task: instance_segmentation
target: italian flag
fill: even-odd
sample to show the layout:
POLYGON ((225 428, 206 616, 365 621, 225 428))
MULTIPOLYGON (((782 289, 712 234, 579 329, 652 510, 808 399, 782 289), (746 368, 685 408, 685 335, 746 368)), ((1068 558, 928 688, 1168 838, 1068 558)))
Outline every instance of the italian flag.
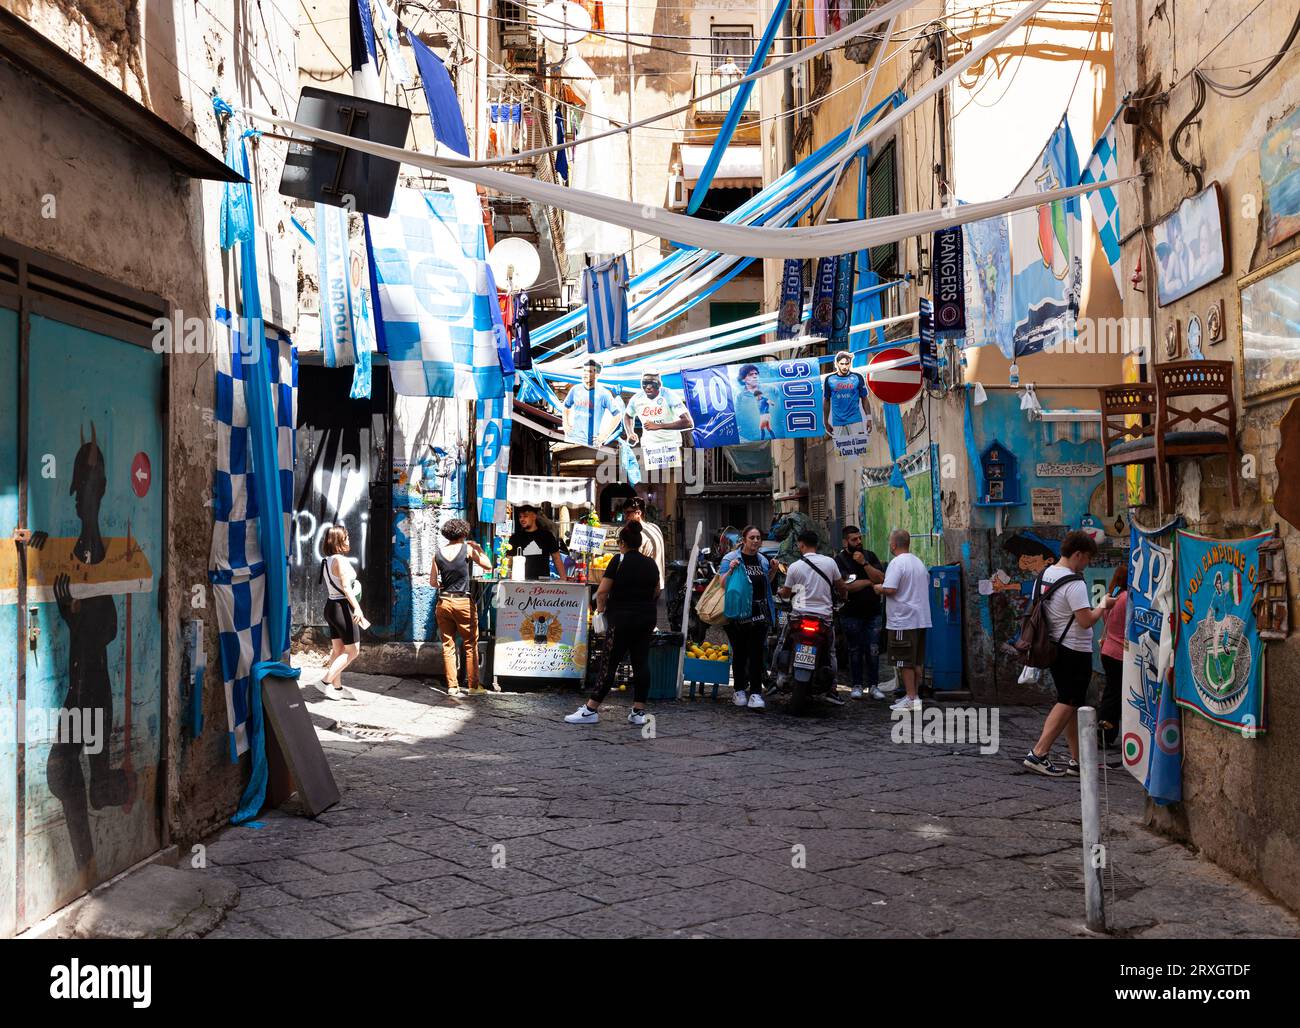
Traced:
POLYGON ((1234 604, 1238 605, 1242 602, 1244 597, 1242 575, 1238 572, 1233 572, 1231 582, 1231 593, 1234 604))

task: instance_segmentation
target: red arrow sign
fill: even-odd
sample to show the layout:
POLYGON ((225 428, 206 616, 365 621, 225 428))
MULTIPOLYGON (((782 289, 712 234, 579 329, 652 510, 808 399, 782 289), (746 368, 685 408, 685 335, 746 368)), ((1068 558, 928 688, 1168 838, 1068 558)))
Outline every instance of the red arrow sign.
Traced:
POLYGON ((131 487, 137 496, 143 498, 148 491, 151 483, 151 465, 148 456, 144 452, 140 452, 135 455, 131 465, 131 487))
POLYGON ((920 393, 922 386, 922 366, 919 356, 901 348, 890 348, 873 355, 869 360, 866 372, 867 385, 875 396, 887 403, 900 404, 912 400, 920 393))

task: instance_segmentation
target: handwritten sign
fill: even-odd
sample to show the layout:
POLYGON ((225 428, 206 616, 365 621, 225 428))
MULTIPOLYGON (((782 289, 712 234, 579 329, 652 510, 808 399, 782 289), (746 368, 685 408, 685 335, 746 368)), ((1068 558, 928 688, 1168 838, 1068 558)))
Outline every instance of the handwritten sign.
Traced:
POLYGON ((1035 523, 1062 524, 1063 508, 1062 490, 1058 488, 1032 488, 1031 493, 1031 504, 1032 516, 1035 523))
POLYGON ((599 525, 593 526, 583 522, 578 522, 573 525, 569 542, 569 549, 573 551, 599 551, 603 548, 606 536, 606 527, 599 525))
POLYGON ((497 587, 497 633, 494 654, 496 674, 517 677, 581 679, 585 674, 587 659, 588 621, 588 590, 585 584, 536 581, 532 582, 502 582, 497 587))
POLYGON ((1039 478, 1054 477, 1092 477, 1103 473, 1100 465, 1089 463, 1074 462, 1076 463, 1037 463, 1036 468, 1036 473, 1039 478))

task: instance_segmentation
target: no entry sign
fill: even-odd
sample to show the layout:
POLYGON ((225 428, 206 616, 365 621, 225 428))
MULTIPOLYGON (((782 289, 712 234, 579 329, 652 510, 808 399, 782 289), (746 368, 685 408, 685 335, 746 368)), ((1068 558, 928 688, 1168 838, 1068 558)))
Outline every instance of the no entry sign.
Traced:
POLYGON ((884 402, 896 404, 906 403, 920 394, 922 382, 922 367, 920 357, 901 348, 891 348, 879 352, 871 357, 867 365, 866 374, 868 386, 874 395, 884 402))

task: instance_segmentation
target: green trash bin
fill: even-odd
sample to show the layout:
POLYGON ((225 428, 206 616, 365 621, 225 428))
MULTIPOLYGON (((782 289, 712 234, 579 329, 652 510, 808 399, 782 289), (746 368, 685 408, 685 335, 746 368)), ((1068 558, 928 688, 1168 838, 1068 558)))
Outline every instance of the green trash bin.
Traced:
POLYGON ((675 700, 678 694, 678 665, 685 638, 681 633, 665 632, 656 632, 651 642, 649 661, 651 682, 649 696, 649 700, 675 700))

